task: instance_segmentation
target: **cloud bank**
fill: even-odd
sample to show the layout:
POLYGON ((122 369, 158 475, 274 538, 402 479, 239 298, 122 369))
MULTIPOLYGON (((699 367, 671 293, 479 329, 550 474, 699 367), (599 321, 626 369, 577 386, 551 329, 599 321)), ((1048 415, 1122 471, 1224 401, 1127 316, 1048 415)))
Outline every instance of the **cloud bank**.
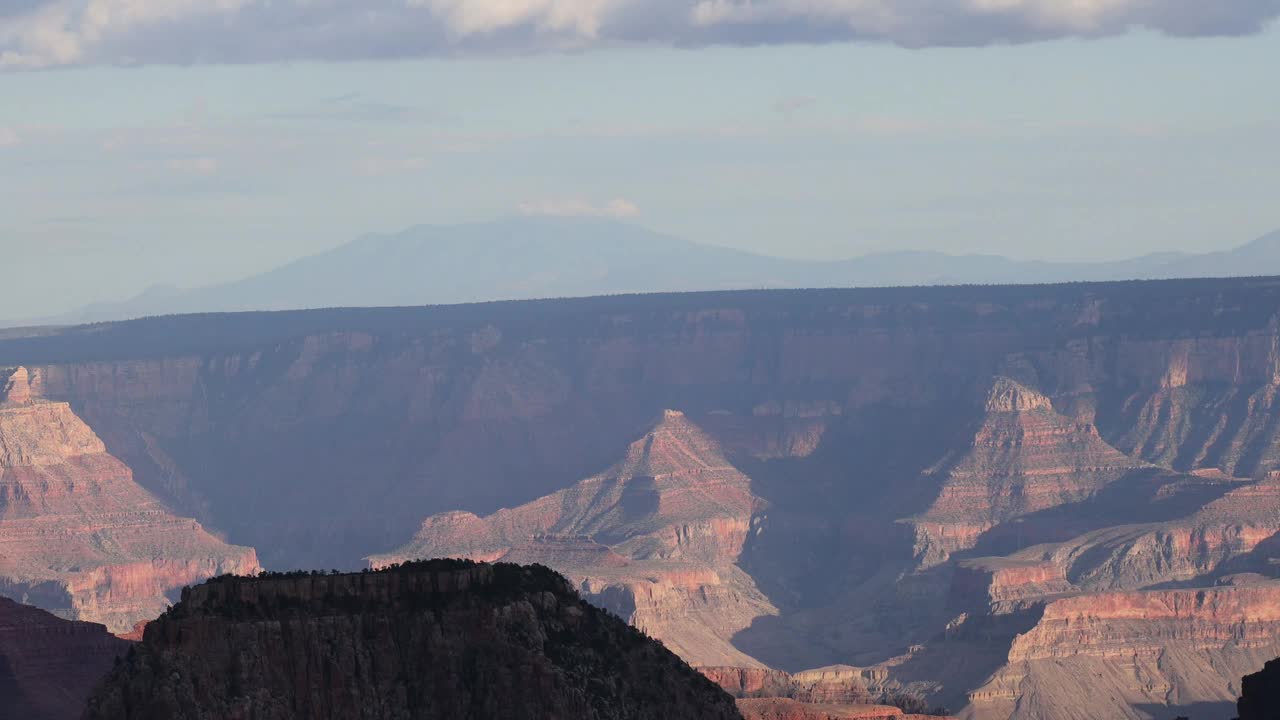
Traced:
POLYGON ((700 46, 704 45, 849 42, 888 42, 910 47, 963 46, 1029 42, 1064 37, 1099 37, 1141 28, 1181 37, 1255 34, 1280 13, 1280 0, 0 0, 0 68, 13 69, 98 64, 253 62, 302 59, 337 60, 536 52, 620 45, 700 46))

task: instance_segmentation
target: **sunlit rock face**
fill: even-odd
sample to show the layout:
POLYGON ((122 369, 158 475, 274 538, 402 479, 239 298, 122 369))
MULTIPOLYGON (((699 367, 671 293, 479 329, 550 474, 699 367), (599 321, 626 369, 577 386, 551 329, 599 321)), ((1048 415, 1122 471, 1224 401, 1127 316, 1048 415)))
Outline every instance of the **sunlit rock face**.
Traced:
POLYGON ((453 557, 546 565, 567 575, 585 594, 614 610, 697 665, 759 664, 731 645, 732 636, 758 617, 777 612, 736 565, 757 513, 764 510, 764 503, 750 493, 750 479, 725 459, 717 442, 680 412, 667 409, 649 432, 630 444, 624 457, 610 468, 567 489, 528 504, 483 518, 467 513, 453 512, 427 518, 411 542, 394 552, 369 559, 376 568, 417 558, 453 557))
POLYGON ((6 400, 0 407, 0 594, 76 619, 102 623, 119 633, 159 614, 168 604, 167 593, 216 574, 257 572, 258 566, 254 550, 227 545, 205 531, 197 522, 172 515, 155 498, 134 482, 130 469, 107 452, 101 440, 62 402, 47 402, 31 396, 24 372, 12 375, 6 400))
POLYGON ((1280 581, 1267 581, 1240 587, 1093 594, 1047 602, 1036 625, 1013 641, 1006 664, 970 696, 969 717, 981 718, 1045 716, 1071 718, 1097 717, 1144 718, 1142 708, 1161 706, 1219 706, 1215 712, 1230 712, 1239 690, 1239 676, 1249 673, 1280 652, 1280 581), (1076 703, 1071 710, 1053 709, 1074 698, 1076 703))
POLYGON ((1128 457, 1107 444, 1092 425, 1057 414, 1048 396, 1003 376, 994 381, 984 403, 979 427, 963 452, 926 472, 940 478, 940 492, 926 512, 913 522, 918 539, 916 553, 922 567, 940 564, 957 551, 972 549, 980 536, 999 525, 1047 509, 1080 502, 1147 463, 1128 457))

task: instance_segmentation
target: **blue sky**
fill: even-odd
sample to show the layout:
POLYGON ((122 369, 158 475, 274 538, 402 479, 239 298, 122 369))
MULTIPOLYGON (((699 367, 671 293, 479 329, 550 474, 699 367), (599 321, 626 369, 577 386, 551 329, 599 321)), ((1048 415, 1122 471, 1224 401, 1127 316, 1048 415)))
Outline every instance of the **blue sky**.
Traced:
MULTIPOLYGON (((1111 258, 1163 250, 1210 250, 1237 245, 1280 226, 1280 110, 1278 2, 1222 2, 1216 11, 1183 2, 983 0, 914 0, 899 7, 952 8, 950 12, 886 15, 877 0, 702 1, 688 13, 685 0, 657 0, 645 15, 629 0, 419 0, 430 20, 406 34, 376 18, 343 30, 275 31, 259 0, 14 0, 0 9, 0 251, 18 271, 0 286, 0 317, 29 317, 132 294, 155 282, 192 286, 238 277, 373 231, 521 213, 612 215, 691 239, 777 255, 832 258, 905 248, 1052 258, 1111 258), (79 15, 46 16, 73 5, 79 15)), ((289 1, 272 6, 339 13, 347 0, 289 1)))

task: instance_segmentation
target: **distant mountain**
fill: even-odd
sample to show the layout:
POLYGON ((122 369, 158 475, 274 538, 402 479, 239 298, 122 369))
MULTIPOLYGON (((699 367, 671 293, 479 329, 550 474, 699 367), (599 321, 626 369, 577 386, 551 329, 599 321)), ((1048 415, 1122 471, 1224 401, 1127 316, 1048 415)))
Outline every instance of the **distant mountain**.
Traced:
POLYGON ((417 226, 395 234, 366 236, 339 247, 236 282, 186 291, 159 285, 127 301, 89 305, 76 313, 30 322, 68 324, 190 312, 298 309, 321 307, 426 305, 513 299, 673 291, 807 287, 831 287, 1027 283, 1280 274, 1280 230, 1234 250, 1199 255, 1159 253, 1117 262, 1064 262, 1022 261, 989 255, 959 255, 922 251, 884 252, 842 261, 815 261, 777 258, 683 240, 610 219, 511 218, 478 224, 417 226))

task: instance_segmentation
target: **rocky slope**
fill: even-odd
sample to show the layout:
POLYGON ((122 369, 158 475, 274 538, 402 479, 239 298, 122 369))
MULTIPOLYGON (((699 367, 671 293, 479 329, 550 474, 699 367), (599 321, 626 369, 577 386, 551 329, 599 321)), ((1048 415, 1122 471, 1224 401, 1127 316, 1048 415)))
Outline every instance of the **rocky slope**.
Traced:
POLYGON ((631 444, 624 458, 606 470, 567 489, 513 509, 505 509, 484 518, 460 511, 427 518, 411 542, 392 553, 369 558, 374 567, 421 558, 449 557, 544 564, 566 575, 590 598, 616 612, 693 663, 704 665, 759 664, 732 646, 731 638, 757 617, 776 612, 743 571, 734 566, 764 504, 750 493, 750 480, 725 459, 717 443, 682 413, 668 410, 652 430, 631 444))
POLYGON ((257 561, 252 549, 227 545, 208 533, 195 521, 172 515, 151 495, 134 482, 130 469, 108 453, 100 439, 62 402, 45 402, 32 392, 28 371, 21 368, 7 374, 6 393, 0 400, 0 593, 51 610, 64 617, 101 622, 117 633, 127 631, 138 622, 158 615, 168 604, 166 593, 211 576, 229 572, 256 573, 257 561))
POLYGON ((63 620, 41 610, 0 598, 0 718, 16 720, 78 720, 93 687, 111 668, 115 659, 127 651, 129 643, 110 634, 103 625, 63 620))
POLYGON ((513 717, 723 719, 739 718, 732 699, 665 649, 616 618, 584 602, 563 578, 544 568, 437 561, 369 573, 218 579, 183 592, 183 600, 147 628, 143 643, 111 673, 89 703, 86 720, 178 720, 200 718, 257 718, 263 720, 306 718, 508 718, 513 717))

